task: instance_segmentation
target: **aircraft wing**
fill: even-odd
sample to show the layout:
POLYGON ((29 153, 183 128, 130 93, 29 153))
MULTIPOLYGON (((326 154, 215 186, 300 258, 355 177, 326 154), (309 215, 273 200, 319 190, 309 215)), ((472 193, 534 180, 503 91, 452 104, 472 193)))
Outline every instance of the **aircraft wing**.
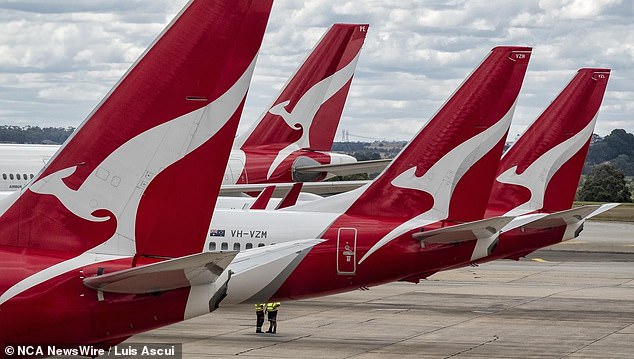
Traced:
POLYGON ((361 173, 373 173, 380 172, 387 167, 392 160, 390 159, 382 159, 378 160, 361 161, 353 163, 330 164, 324 165, 315 165, 294 167, 294 171, 301 173, 321 173, 325 172, 334 176, 343 176, 361 173))
POLYGON ((178 258, 132 268, 87 278, 83 282, 87 287, 104 292, 135 294, 153 293, 215 282, 228 266, 237 254, 237 252, 222 252, 218 253, 208 252, 178 258))
MULTIPOLYGON (((365 185, 369 181, 331 181, 329 182, 304 182, 302 189, 302 192, 306 192, 320 195, 331 194, 335 194, 349 191, 365 185)), ((286 195, 295 183, 290 183, 268 184, 264 184, 246 184, 224 185, 221 187, 220 194, 222 196, 240 196, 245 193, 260 192, 269 186, 273 185, 276 187, 272 197, 281 197, 286 195)))
POLYGON ((487 238, 497 235, 502 228, 511 221, 515 217, 494 217, 486 219, 470 222, 418 233, 413 233, 412 238, 423 241, 426 243, 449 244, 487 238))

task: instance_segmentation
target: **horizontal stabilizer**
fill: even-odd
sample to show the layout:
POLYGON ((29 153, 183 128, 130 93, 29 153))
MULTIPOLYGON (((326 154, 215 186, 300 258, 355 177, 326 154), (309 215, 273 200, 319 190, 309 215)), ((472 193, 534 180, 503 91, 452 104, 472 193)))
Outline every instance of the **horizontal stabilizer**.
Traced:
POLYGON ((382 159, 378 160, 371 160, 352 163, 329 164, 323 165, 319 165, 303 166, 294 168, 295 172, 304 174, 307 173, 327 173, 333 176, 344 176, 362 173, 374 173, 383 171, 389 164, 393 160, 389 159, 382 159))
POLYGON ((534 213, 532 214, 522 215, 514 218, 512 221, 502 228, 501 232, 507 232, 514 229, 522 227, 527 224, 535 221, 544 217, 549 214, 543 213, 534 213))
POLYGON ((294 183, 290 190, 286 195, 280 202, 275 209, 281 209, 295 205, 297 203, 303 184, 302 182, 296 182, 298 183, 294 183))
POLYGON ((215 282, 235 257, 238 252, 224 252, 220 253, 201 253, 119 271, 87 278, 83 282, 87 287, 105 292, 133 294, 140 294, 153 293, 215 282))
POLYGON ((609 204, 604 204, 599 207, 598 209, 587 216, 587 219, 594 217, 603 213, 615 207, 621 204, 619 203, 607 203, 609 204))
POLYGON ((241 251, 231 264, 229 268, 232 274, 227 293, 227 297, 222 301, 226 304, 249 303, 258 303, 267 302, 299 264, 306 254, 315 246, 325 241, 321 239, 304 239, 270 245, 241 251))
MULTIPOLYGON (((302 192, 311 193, 320 195, 329 194, 335 194, 349 191, 360 187, 368 183, 368 181, 334 181, 330 182, 305 182, 302 188, 302 192)), ((236 184, 234 185, 222 185, 220 192, 220 196, 240 196, 244 193, 258 192, 262 191, 271 184, 236 184)), ((275 190, 272 197, 281 197, 286 195, 291 189, 294 183, 280 183, 275 185, 275 190)))
POLYGON ((524 225, 523 228, 538 229, 544 229, 578 223, 583 221, 588 218, 593 213, 599 209, 602 205, 588 205, 584 206, 578 207, 563 211, 552 213, 524 225))
POLYGON ((420 240, 426 243, 449 244, 463 242, 472 240, 489 238, 496 235, 505 225, 511 221, 514 217, 494 217, 466 223, 424 232, 416 233, 411 236, 415 239, 420 240))
POLYGON ((189 318, 210 312, 214 309, 209 305, 214 302, 214 307, 219 306, 237 304, 256 296, 255 303, 267 302, 281 284, 274 280, 278 278, 286 278, 295 268, 306 254, 317 244, 324 241, 320 239, 310 239, 285 242, 250 249, 239 252, 220 277, 211 285, 211 289, 206 286, 192 286, 188 308, 185 318, 189 318))

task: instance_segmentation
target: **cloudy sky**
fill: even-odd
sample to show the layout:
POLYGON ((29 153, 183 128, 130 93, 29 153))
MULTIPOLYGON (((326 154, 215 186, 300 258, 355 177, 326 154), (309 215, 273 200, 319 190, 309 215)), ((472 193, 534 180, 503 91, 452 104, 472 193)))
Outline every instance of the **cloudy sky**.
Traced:
MULTIPOLYGON (((337 22, 369 23, 370 27, 340 127, 350 132, 350 140, 372 139, 409 140, 493 47, 500 45, 524 45, 533 47, 533 53, 511 129, 511 136, 521 132, 549 103, 580 67, 608 67, 613 70, 595 132, 604 135, 618 127, 634 133, 634 3, 630 0, 542 0, 538 1, 444 0, 275 0, 273 9, 240 128, 245 130, 262 112, 330 24, 337 22)), ((183 0, 0 0, 0 125, 77 126, 187 1, 183 0)))

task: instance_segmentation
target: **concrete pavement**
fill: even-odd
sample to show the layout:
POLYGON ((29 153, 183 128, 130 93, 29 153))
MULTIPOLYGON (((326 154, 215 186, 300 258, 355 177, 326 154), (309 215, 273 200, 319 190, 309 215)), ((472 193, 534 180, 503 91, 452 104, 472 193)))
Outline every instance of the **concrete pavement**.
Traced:
POLYGON ((278 335, 254 333, 255 315, 251 305, 223 308, 211 314, 133 337, 128 342, 183 342, 184 358, 227 358, 231 357, 262 358, 492 358, 622 358, 634 356, 634 226, 595 222, 589 222, 577 245, 571 242, 540 251, 521 261, 498 261, 480 266, 442 272, 419 284, 395 283, 372 288, 368 291, 358 291, 317 299, 283 303, 278 315, 278 335))

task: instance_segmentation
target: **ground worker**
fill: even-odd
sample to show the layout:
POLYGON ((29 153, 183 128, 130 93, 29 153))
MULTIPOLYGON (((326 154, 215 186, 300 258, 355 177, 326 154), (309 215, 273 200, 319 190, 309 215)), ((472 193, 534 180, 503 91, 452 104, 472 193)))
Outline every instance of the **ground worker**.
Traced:
POLYGON ((270 303, 267 303, 266 308, 267 308, 269 324, 269 328, 267 332, 267 333, 271 333, 275 334, 276 332, 277 327, 276 320, 278 312, 278 308, 280 307, 281 303, 279 302, 274 302, 270 303))
POLYGON ((256 320, 256 333, 263 333, 262 328, 264 321, 264 315, 266 304, 262 303, 258 304, 255 304, 256 320))

